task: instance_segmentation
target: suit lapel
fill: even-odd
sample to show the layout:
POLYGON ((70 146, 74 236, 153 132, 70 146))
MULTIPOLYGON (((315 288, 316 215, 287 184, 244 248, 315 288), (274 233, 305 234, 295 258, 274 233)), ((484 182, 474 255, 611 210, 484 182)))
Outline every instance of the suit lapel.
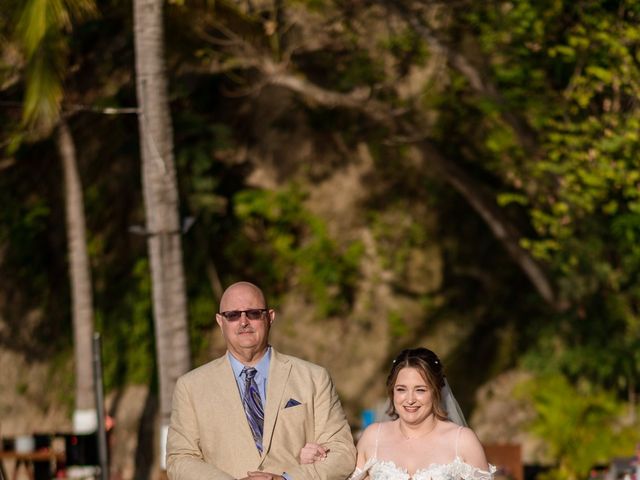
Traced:
POLYGON ((255 456, 255 463, 259 463, 260 455, 255 445, 251 431, 243 408, 242 401, 233 371, 227 355, 225 355, 223 362, 221 362, 215 372, 217 387, 217 395, 220 401, 216 403, 215 408, 223 409, 228 420, 229 429, 227 434, 239 436, 244 445, 244 450, 255 456))
POLYGON ((270 362, 269 375, 267 385, 267 394, 263 440, 263 455, 269 451, 274 428, 277 417, 282 405, 284 392, 291 368, 291 363, 288 359, 281 357, 272 347, 272 353, 270 362))

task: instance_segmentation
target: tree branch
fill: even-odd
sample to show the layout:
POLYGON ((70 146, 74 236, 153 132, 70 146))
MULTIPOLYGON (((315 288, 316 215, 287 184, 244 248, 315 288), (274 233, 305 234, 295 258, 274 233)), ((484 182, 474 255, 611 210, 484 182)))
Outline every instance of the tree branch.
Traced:
MULTIPOLYGON (((370 88, 365 88, 343 93, 322 88, 299 75, 291 75, 288 62, 277 63, 257 50, 229 29, 219 26, 220 31, 231 41, 236 58, 241 58, 244 65, 259 70, 263 77, 258 84, 260 89, 267 85, 276 85, 296 92, 310 107, 342 108, 358 112, 388 129, 391 135, 403 135, 406 144, 413 144, 418 146, 425 161, 436 167, 445 181, 454 188, 483 219, 497 240, 501 242, 508 254, 528 278, 541 297, 554 309, 562 308, 554 296, 554 290, 549 279, 543 269, 527 250, 520 246, 520 235, 489 193, 452 161, 444 156, 434 144, 426 139, 424 132, 412 122, 401 122, 401 115, 407 111, 394 110, 388 104, 371 97, 370 88)), ((428 43, 447 58, 453 67, 465 76, 473 89, 499 103, 504 103, 492 84, 484 79, 468 60, 462 55, 449 49, 433 35, 429 29, 417 20, 418 15, 412 16, 394 1, 393 5, 428 43)), ((515 116, 503 112, 503 118, 515 130, 525 150, 534 151, 536 144, 535 139, 515 116)))
POLYGON ((425 161, 438 169, 444 179, 463 196, 469 204, 483 219, 497 240, 501 242, 509 255, 525 274, 543 299, 555 309, 562 310, 568 306, 555 299, 554 290, 548 277, 541 265, 533 258, 530 252, 520 246, 520 238, 522 237, 485 189, 453 162, 443 156, 435 145, 427 140, 423 140, 418 145, 425 161))
MULTIPOLYGON (((513 260, 528 278, 541 297, 554 309, 561 310, 568 306, 555 298, 554 289, 549 278, 542 267, 533 257, 530 252, 520 246, 521 235, 482 186, 468 175, 454 162, 441 154, 437 146, 424 138, 419 129, 405 125, 401 128, 404 135, 415 139, 425 161, 436 167, 442 178, 457 191, 482 218, 513 260)), ((267 77, 264 82, 288 88, 302 96, 308 104, 331 108, 339 107, 355 110, 366 115, 374 121, 385 126, 393 126, 392 130, 397 130, 399 126, 398 119, 386 105, 373 99, 366 98, 358 92, 354 92, 345 94, 324 89, 302 78, 280 71, 273 66, 262 70, 267 77)))
MULTIPOLYGON (((465 77, 474 91, 486 97, 499 106, 504 106, 506 102, 493 83, 482 75, 478 69, 461 53, 450 48, 435 35, 424 21, 421 16, 412 11, 399 0, 383 0, 384 4, 391 7, 415 30, 434 52, 438 53, 446 58, 453 69, 457 71, 465 77)), ((535 133, 522 118, 502 108, 500 112, 503 119, 514 131, 521 146, 528 155, 534 155, 538 148, 538 144, 535 133)))

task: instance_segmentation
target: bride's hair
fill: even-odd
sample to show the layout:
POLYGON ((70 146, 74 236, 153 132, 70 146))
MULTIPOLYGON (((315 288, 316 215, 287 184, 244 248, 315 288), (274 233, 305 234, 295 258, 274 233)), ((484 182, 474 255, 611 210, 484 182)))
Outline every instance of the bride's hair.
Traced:
POLYGON ((425 380, 431 391, 432 399, 432 410, 436 417, 441 420, 448 420, 447 412, 442 405, 442 389, 445 385, 445 378, 441 361, 434 352, 426 348, 422 348, 406 349, 401 352, 394 361, 386 382, 387 392, 389 400, 389 406, 386 413, 393 419, 397 419, 398 415, 395 409, 393 400, 394 392, 394 388, 399 372, 404 368, 415 368, 425 380))

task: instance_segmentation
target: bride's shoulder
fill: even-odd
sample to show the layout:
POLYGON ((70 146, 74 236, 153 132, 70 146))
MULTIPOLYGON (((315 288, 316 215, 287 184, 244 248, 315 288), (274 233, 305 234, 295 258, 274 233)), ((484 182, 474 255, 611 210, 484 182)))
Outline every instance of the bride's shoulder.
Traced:
POLYGON ((454 424, 456 431, 459 429, 459 434, 460 440, 465 442, 474 444, 479 442, 478 438, 475 432, 471 428, 467 427, 459 427, 454 424))
POLYGON ((380 428, 384 428, 383 425, 389 422, 376 422, 371 424, 365 428, 361 435, 361 438, 365 438, 374 437, 376 436, 380 428))
POLYGON ((473 443, 477 442, 477 437, 473 430, 468 427, 460 426, 457 424, 450 421, 443 421, 440 428, 440 436, 453 442, 464 443, 473 443))
POLYGON ((467 429, 467 427, 461 427, 457 424, 451 421, 447 420, 438 420, 438 427, 440 434, 445 435, 450 435, 455 436, 462 433, 463 430, 467 429))
POLYGON ((365 429, 361 434, 358 443, 364 446, 370 445, 375 443, 378 437, 384 435, 383 431, 385 430, 385 426, 392 422, 377 422, 369 425, 365 429))
POLYGON ((471 428, 465 427, 460 427, 456 426, 457 436, 455 442, 457 454, 461 457, 468 463, 483 470, 487 470, 487 462, 483 447, 475 432, 471 428))

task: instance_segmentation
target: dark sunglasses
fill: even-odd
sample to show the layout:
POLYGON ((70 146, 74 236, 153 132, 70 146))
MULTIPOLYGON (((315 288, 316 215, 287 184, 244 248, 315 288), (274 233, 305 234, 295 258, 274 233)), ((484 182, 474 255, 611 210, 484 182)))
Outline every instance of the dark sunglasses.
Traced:
POLYGON ((262 319, 265 313, 269 310, 265 308, 263 309, 234 310, 222 312, 219 313, 228 321, 233 322, 240 320, 243 312, 249 320, 258 320, 262 319))

